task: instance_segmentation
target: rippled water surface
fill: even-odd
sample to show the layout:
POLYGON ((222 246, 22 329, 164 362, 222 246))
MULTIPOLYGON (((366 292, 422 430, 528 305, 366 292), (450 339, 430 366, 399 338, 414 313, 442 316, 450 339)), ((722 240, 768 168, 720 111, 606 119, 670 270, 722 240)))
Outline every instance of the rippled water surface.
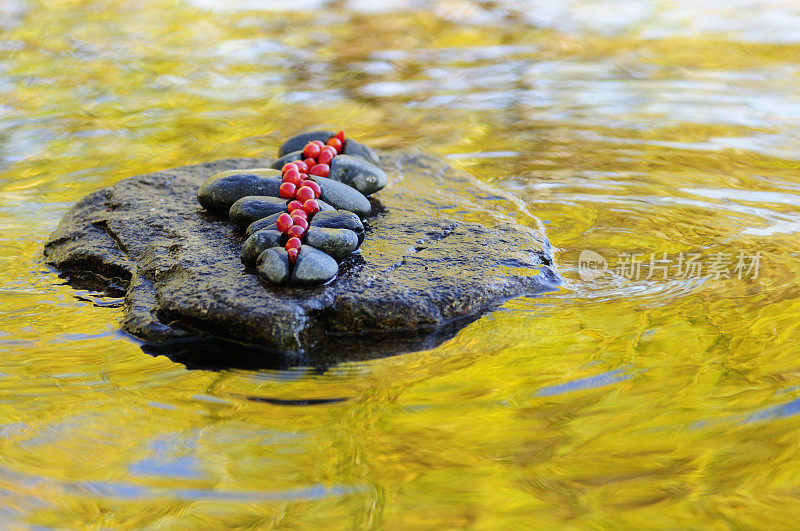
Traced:
MULTIPOLYGON (((745 528, 796 527, 800 495, 800 398, 798 252, 800 225, 800 7, 787 0, 482 2, 466 1, 162 1, 4 0, 0 5, 0 441, 0 520, 29 526, 213 528, 239 526, 438 528, 570 527, 745 528), (438 154, 519 202, 545 223, 568 285, 558 294, 514 301, 473 323, 437 349, 313 371, 191 370, 162 356, 151 356, 117 330, 122 299, 70 288, 41 262, 42 244, 69 206, 89 192, 135 174, 218 158, 270 154, 289 133, 321 125, 340 126, 376 148, 417 148, 438 154), (577 260, 585 249, 601 254, 610 270, 595 278, 577 260), (634 254, 640 269, 625 266, 634 254)), ((504 206, 488 201, 479 216, 502 218, 504 206)))

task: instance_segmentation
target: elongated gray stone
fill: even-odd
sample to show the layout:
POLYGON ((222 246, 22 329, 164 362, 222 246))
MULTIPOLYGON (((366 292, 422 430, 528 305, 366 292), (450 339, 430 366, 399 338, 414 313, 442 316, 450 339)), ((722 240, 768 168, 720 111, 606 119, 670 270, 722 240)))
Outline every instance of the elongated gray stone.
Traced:
POLYGON ((386 173, 379 167, 361 158, 343 154, 335 157, 331 162, 328 178, 337 181, 344 183, 354 188, 365 195, 369 195, 385 187, 388 181, 386 173))
POLYGON ((312 131, 293 136, 281 145, 279 149, 279 157, 295 151, 302 151, 306 144, 313 141, 318 140, 322 141, 324 143, 331 137, 335 135, 336 133, 332 131, 312 131))
POLYGON ((359 239, 355 232, 347 229, 336 228, 310 227, 306 234, 306 244, 311 246, 329 255, 339 262, 354 252, 359 247, 359 239))
POLYGON ((338 264, 334 258, 310 245, 303 245, 300 249, 298 256, 291 273, 290 284, 297 285, 309 285, 322 284, 333 278, 338 272, 338 264))
POLYGON ((277 219, 283 212, 276 212, 276 213, 261 219, 255 221, 248 226, 246 230, 246 235, 250 236, 256 232, 260 231, 260 230, 269 228, 271 229, 276 228, 277 219))
POLYGON ((277 196, 282 179, 281 172, 267 168, 256 168, 244 170, 231 170, 218 173, 205 180, 200 186, 197 193, 198 202, 207 210, 220 214, 227 214, 234 203, 243 197, 256 195, 271 196, 277 196))
POLYGON ((352 139, 347 139, 344 146, 343 154, 356 157, 362 158, 375 165, 380 165, 380 159, 376 152, 367 146, 352 139))
POLYGON ((259 256, 264 250, 274 247, 281 247, 283 234, 275 229, 263 229, 249 236, 243 245, 241 255, 242 263, 248 267, 255 267, 259 256))
POLYGON ((347 229, 355 233, 358 238, 358 247, 362 244, 364 237, 364 227, 360 218, 355 214, 351 212, 343 210, 334 210, 332 211, 320 212, 315 215, 310 223, 311 227, 320 227, 338 229, 347 229))
POLYGON ((291 152, 278 158, 270 167, 274 169, 281 170, 286 163, 298 161, 303 159, 302 151, 297 151, 291 152))
POLYGON ((260 254, 257 260, 257 272, 260 277, 273 284, 281 284, 285 283, 289 280, 291 270, 286 250, 281 247, 273 247, 265 250, 260 254))
POLYGON ((362 219, 367 217, 371 214, 372 207, 369 201, 365 196, 355 189, 343 183, 322 177, 314 177, 321 189, 321 194, 320 198, 337 210, 347 210, 356 214, 362 219))
POLYGON ((245 196, 236 201, 230 208, 229 215, 232 222, 239 227, 244 229, 257 220, 267 217, 276 213, 285 212, 287 207, 287 200, 278 197, 260 196, 245 196))

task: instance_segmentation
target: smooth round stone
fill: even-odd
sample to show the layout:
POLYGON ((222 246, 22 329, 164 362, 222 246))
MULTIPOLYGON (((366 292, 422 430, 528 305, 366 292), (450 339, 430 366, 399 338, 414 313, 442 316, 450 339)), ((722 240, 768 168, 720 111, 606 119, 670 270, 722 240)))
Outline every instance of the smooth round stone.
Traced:
POLYGON ((248 267, 255 267, 258 259, 262 252, 269 248, 281 246, 283 234, 275 229, 263 229, 251 235, 244 243, 240 256, 242 262, 248 267))
POLYGON ((324 177, 315 177, 315 179, 321 187, 321 199, 333 207, 338 210, 347 210, 356 214, 361 218, 365 218, 369 216, 372 208, 368 199, 357 190, 346 184, 324 177))
POLYGON ((336 210, 332 211, 320 212, 315 215, 310 223, 310 227, 316 227, 338 229, 346 229, 355 233, 358 238, 358 246, 361 245, 364 239, 364 227, 359 217, 355 214, 351 212, 343 210, 336 210))
POLYGON ((278 217, 284 212, 277 212, 267 217, 262 218, 253 222, 247 227, 246 234, 249 236, 263 229, 275 229, 278 217))
POLYGON ((273 214, 286 211, 287 205, 286 200, 278 197, 258 196, 245 196, 236 201, 231 207, 229 213, 231 221, 240 228, 244 229, 254 222, 273 214))
POLYGON ((380 168, 364 159, 349 155, 343 154, 335 157, 331 163, 328 178, 344 183, 354 188, 365 195, 369 195, 385 187, 388 181, 386 173, 380 168))
POLYGON ((222 214, 229 211, 234 202, 245 196, 264 195, 270 195, 277 196, 279 187, 282 181, 281 172, 273 169, 258 168, 243 170, 231 170, 218 173, 210 177, 201 184, 197 192, 198 201, 204 208, 210 211, 222 214))
POLYGON ((334 131, 313 131, 296 135, 287 140, 279 149, 279 157, 295 151, 302 151, 305 146, 310 142, 315 140, 319 140, 325 143, 328 139, 336 134, 334 131))
POLYGON ((302 151, 298 150, 299 151, 294 151, 282 156, 277 159, 272 163, 271 167, 278 170, 282 170, 283 166, 288 163, 293 162, 304 159, 302 155, 302 151))
POLYGON ((376 165, 380 164, 380 159, 376 152, 367 146, 351 139, 347 139, 344 146, 343 154, 362 158, 376 165))
POLYGON ((306 235, 306 244, 311 246, 333 257, 337 262, 342 260, 354 252, 359 247, 359 239, 355 232, 347 229, 335 228, 310 227, 306 235))
POLYGON ((289 280, 291 271, 287 251, 282 247, 273 247, 265 250, 260 254, 257 260, 257 272, 260 277, 269 282, 275 284, 281 284, 285 283, 289 280))
POLYGON ((310 245, 305 244, 301 247, 290 278, 290 284, 303 285, 307 285, 322 284, 333 278, 338 272, 338 264, 334 258, 310 245))

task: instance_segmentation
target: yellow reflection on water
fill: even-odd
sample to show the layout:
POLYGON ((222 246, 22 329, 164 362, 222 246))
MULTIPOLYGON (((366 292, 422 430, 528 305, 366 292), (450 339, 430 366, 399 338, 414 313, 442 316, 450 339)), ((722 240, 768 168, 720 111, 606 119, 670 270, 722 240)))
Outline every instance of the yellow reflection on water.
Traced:
POLYGON ((430 10, 377 14, 341 5, 289 12, 202 9, 202 3, 55 0, 21 3, 0 38, 0 218, 3 229, 0 253, 0 520, 30 525, 97 528, 278 526, 309 527, 553 527, 766 528, 795 526, 800 466, 797 455, 800 374, 797 359, 800 292, 797 288, 798 123, 797 44, 709 32, 646 38, 634 29, 613 34, 536 27, 511 8, 499 19, 477 4, 437 2, 430 10), (521 206, 545 222, 568 287, 548 297, 510 301, 434 350, 336 366, 322 374, 302 368, 285 371, 190 371, 162 356, 152 358, 116 330, 122 300, 68 287, 40 261, 42 244, 69 206, 90 191, 138 173, 227 157, 272 154, 283 137, 298 129, 337 124, 375 147, 430 149, 519 201, 496 200, 461 216, 481 222, 509 218, 528 223, 521 206), (617 274, 586 282, 578 276, 577 258, 585 248, 601 253, 613 267, 622 253, 761 255, 758 278, 627 278, 617 274), (332 399, 341 401, 310 406, 281 405, 273 400, 332 399))

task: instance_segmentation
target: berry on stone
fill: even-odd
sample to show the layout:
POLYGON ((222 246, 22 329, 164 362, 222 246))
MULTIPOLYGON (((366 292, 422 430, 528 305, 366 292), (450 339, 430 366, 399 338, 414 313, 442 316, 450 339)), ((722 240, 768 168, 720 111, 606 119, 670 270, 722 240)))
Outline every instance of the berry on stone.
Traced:
POLYGON ((312 216, 321 210, 318 201, 315 199, 310 199, 303 204, 303 210, 308 214, 306 215, 312 216))
POLYGON ((330 167, 326 164, 318 164, 314 166, 309 170, 309 175, 313 175, 323 177, 327 177, 330 171, 330 167))
POLYGON ((302 160, 298 160, 291 163, 295 165, 300 173, 307 173, 309 168, 307 164, 302 160))
POLYGON ((295 186, 299 186, 302 180, 301 175, 296 168, 292 168, 284 173, 283 178, 283 182, 288 182, 294 184, 295 186))
POLYGON ((316 144, 321 148, 323 148, 325 144, 320 140, 315 140, 311 142, 315 144, 316 144))
POLYGON ((289 214, 283 213, 278 218, 276 222, 276 226, 277 230, 283 233, 287 232, 291 226, 293 226, 294 222, 293 218, 289 214))
POLYGON ((299 249, 295 248, 288 248, 287 251, 289 262, 292 264, 294 264, 296 260, 299 253, 299 249))
POLYGON ((312 188, 305 186, 301 186, 297 191, 295 196, 297 200, 303 203, 315 197, 314 191, 312 188))
POLYGON ((336 137, 332 137, 327 140, 326 145, 333 147, 336 151, 338 153, 336 154, 341 153, 343 145, 341 140, 336 137))
POLYGON ((297 218, 301 218, 306 220, 308 219, 308 215, 304 209, 300 208, 301 209, 296 209, 290 212, 290 216, 294 219, 297 218))
POLYGON ((335 150, 331 149, 323 149, 317 158, 318 164, 322 164, 329 165, 332 160, 336 154, 335 150))
POLYGON ((291 237, 289 239, 285 245, 285 249, 288 251, 290 249, 299 249, 302 245, 302 243, 300 239, 296 237, 291 237))
POLYGON ((289 162, 291 163, 286 163, 282 168, 282 172, 284 175, 291 169, 299 170, 297 165, 296 162, 289 162))
POLYGON ((296 185, 290 182, 283 182, 279 188, 279 195, 281 198, 288 199, 295 197, 295 193, 297 189, 296 185))
POLYGON ((305 234, 306 230, 302 226, 296 225, 291 226, 286 233, 290 238, 301 238, 305 234))
POLYGON ((302 187, 306 186, 311 188, 314 192, 315 198, 319 198, 321 195, 321 188, 317 182, 310 180, 303 180, 298 186, 302 187))
POLYGON ((294 226, 298 226, 302 228, 304 231, 307 230, 309 225, 307 219, 306 219, 302 217, 293 217, 294 226))
POLYGON ((315 158, 319 155, 321 151, 321 147, 315 143, 311 142, 305 146, 302 152, 303 156, 307 158, 315 158))
POLYGON ((306 171, 307 171, 316 164, 316 160, 313 158, 308 158, 303 161, 306 165, 307 169, 306 171))
POLYGON ((346 137, 344 131, 340 131, 336 133, 335 138, 339 139, 341 142, 343 146, 346 141, 346 137))
POLYGON ((294 200, 287 205, 287 211, 290 213, 296 210, 301 209, 303 208, 303 204, 300 201, 294 200))

